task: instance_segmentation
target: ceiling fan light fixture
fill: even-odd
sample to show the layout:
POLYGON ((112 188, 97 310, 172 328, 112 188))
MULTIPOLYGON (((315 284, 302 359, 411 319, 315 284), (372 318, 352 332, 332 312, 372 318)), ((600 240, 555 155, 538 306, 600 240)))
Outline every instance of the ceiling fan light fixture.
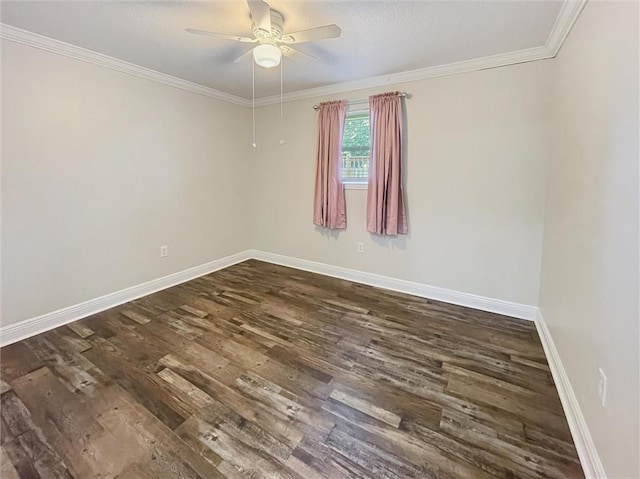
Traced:
POLYGON ((258 65, 265 68, 271 68, 275 67, 279 65, 281 60, 282 54, 281 50, 277 46, 270 44, 263 44, 256 46, 253 50, 253 56, 256 63, 258 65))

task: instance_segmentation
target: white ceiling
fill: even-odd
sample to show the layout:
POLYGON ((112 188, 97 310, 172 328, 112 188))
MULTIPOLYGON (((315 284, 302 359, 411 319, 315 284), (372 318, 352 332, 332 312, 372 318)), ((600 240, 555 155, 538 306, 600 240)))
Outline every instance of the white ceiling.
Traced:
MULTIPOLYGON (((331 23, 341 25, 341 38, 297 45, 298 49, 316 57, 314 62, 298 63, 284 59, 284 92, 294 92, 343 82, 437 66, 545 45, 563 4, 561 0, 533 1, 285 1, 273 0, 268 3, 285 16, 285 33, 331 23)), ((253 46, 225 40, 188 34, 183 30, 188 27, 250 36, 251 22, 247 5, 242 0, 201 2, 185 1, 162 2, 92 1, 3 1, 0 18, 3 23, 110 56, 247 99, 251 97, 251 63, 248 59, 236 65, 232 61, 253 46)), ((256 98, 279 93, 279 69, 266 70, 256 67, 256 98)))

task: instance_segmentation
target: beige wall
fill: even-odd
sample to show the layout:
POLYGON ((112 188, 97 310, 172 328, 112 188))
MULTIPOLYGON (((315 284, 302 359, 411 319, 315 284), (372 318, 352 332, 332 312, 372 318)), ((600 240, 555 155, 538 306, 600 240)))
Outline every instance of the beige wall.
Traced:
POLYGON ((245 187, 250 117, 247 109, 104 68, 3 40, 2 68, 2 325, 8 325, 251 248, 251 241, 246 232, 249 219, 245 187), (169 257, 159 258, 159 247, 169 245, 169 257))
MULTIPOLYGON (((284 104, 284 127, 279 121, 279 106, 262 107, 258 113, 258 145, 250 160, 255 171, 256 247, 262 250, 489 297, 531 305, 537 305, 542 237, 545 168, 548 154, 550 61, 533 63, 390 86, 374 91, 405 90, 414 96, 406 102, 408 153, 406 189, 409 219, 409 235, 393 239, 372 236, 365 231, 365 191, 347 191, 347 230, 339 233, 326 233, 312 225, 316 115, 311 106, 324 98, 302 100, 284 104), (365 254, 355 253, 358 241, 365 242, 365 254), (286 142, 280 146, 281 130, 286 142)), ((331 98, 362 99, 375 90, 333 94, 331 98)))
POLYGON ((612 478, 640 478, 639 412, 639 299, 638 258, 639 178, 638 3, 588 2, 555 62, 553 98, 554 125, 548 183, 540 307, 553 337, 608 475, 612 478), (607 404, 604 408, 598 403, 597 386, 599 366, 608 376, 607 404))

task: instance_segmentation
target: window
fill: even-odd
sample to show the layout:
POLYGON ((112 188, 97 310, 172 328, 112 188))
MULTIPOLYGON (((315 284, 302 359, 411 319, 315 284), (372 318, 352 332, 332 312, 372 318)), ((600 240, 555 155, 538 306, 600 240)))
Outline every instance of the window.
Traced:
POLYGON ((342 176, 344 184, 348 187, 350 185, 366 185, 368 181, 368 176, 370 152, 370 120, 368 110, 364 111, 361 110, 356 112, 349 112, 346 118, 343 136, 342 153, 342 176))

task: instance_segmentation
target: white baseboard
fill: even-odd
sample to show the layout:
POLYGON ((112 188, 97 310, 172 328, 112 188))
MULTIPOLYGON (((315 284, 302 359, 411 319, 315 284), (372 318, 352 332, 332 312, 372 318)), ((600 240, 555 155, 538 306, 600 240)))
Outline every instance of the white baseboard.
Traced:
POLYGON ((580 461, 587 479, 606 479, 606 474, 592 439, 587 425, 557 349, 543 316, 538 309, 535 320, 535 324, 543 346, 545 353, 569 426, 580 461))
POLYGON ((130 301, 179 284, 246 260, 250 258, 250 251, 244 251, 157 279, 131 287, 36 317, 5 326, 0 328, 0 346, 4 346, 41 333, 130 301))
POLYGON ((307 260, 256 250, 251 250, 251 257, 255 259, 298 269, 382 288, 467 307, 527 320, 533 321, 537 310, 535 306, 521 304, 428 285, 380 275, 307 260))
POLYGON ((472 308, 527 320, 534 320, 552 373, 580 460, 587 478, 607 478, 578 402, 550 333, 542 315, 536 307, 408 281, 312 261, 256 250, 242 252, 91 300, 0 328, 0 346, 7 345, 133 300, 250 259, 258 260, 364 284, 472 308))
POLYGON ((355 270, 256 250, 248 250, 176 273, 49 313, 2 327, 0 327, 0 346, 7 345, 133 300, 230 266, 251 258, 329 276, 445 302, 522 319, 531 320, 535 319, 536 307, 476 295, 355 270))

